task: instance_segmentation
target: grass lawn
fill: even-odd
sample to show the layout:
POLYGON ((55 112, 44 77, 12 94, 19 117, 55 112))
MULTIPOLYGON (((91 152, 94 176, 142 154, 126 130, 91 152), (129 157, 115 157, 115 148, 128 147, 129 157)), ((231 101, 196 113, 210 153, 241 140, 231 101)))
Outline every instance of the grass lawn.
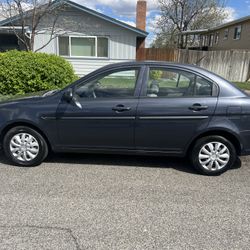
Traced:
POLYGON ((250 92, 250 82, 235 82, 233 83, 241 89, 245 90, 249 90, 250 92))

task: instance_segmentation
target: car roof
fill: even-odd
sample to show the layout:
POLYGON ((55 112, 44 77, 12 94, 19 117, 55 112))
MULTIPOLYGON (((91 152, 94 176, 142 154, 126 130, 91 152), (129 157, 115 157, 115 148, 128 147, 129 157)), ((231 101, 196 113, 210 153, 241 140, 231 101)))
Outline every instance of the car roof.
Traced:
POLYGON ((149 66, 169 66, 178 68, 184 68, 196 71, 197 72, 202 72, 210 74, 215 74, 207 70, 196 65, 190 64, 179 63, 166 61, 153 61, 147 60, 145 61, 129 61, 116 63, 107 65, 104 67, 102 68, 108 68, 128 66, 144 66, 142 65, 149 66))

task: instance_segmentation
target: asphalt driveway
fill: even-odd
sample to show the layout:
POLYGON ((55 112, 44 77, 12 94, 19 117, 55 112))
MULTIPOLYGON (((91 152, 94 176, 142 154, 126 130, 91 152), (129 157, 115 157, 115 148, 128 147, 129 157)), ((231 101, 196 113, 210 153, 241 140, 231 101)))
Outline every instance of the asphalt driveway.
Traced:
POLYGON ((52 157, 39 167, 31 168, 21 168, 10 166, 3 156, 0 157, 0 249, 33 249, 51 249, 55 250, 88 249, 250 249, 250 157, 244 157, 237 163, 237 167, 218 177, 207 177, 196 174, 190 167, 188 161, 174 158, 164 158, 99 155, 57 155, 52 157))

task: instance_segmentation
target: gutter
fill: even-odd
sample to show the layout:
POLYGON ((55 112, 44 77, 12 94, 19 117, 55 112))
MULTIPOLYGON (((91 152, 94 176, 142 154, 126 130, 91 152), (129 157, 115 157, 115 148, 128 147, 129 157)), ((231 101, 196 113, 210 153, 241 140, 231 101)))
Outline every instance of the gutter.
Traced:
MULTIPOLYGON (((20 32, 23 28, 22 26, 0 26, 0 33, 1 35, 1 31, 6 31, 6 33, 14 33, 14 30, 18 32, 18 31, 20 32)), ((25 31, 25 35, 29 40, 30 38, 30 30, 28 26, 25 26, 24 29, 25 31)))

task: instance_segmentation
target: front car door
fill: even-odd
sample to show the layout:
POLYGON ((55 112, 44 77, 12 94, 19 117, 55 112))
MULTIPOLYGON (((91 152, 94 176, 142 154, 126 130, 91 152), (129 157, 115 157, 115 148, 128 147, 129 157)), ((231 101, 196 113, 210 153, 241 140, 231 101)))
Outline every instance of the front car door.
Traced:
POLYGON ((74 98, 77 105, 62 101, 58 107, 57 123, 60 143, 61 147, 79 149, 84 148, 125 149, 134 149, 134 130, 136 111, 142 75, 142 71, 141 67, 125 67, 116 69, 107 70, 88 80, 81 83, 74 87, 74 98))
POLYGON ((144 80, 144 85, 138 106, 136 127, 135 134, 135 142, 138 150, 164 151, 174 154, 182 154, 186 146, 196 133, 206 128, 210 119, 214 113, 217 102, 218 89, 216 85, 207 79, 191 71, 173 67, 158 67, 154 66, 148 68, 147 76, 144 80))

